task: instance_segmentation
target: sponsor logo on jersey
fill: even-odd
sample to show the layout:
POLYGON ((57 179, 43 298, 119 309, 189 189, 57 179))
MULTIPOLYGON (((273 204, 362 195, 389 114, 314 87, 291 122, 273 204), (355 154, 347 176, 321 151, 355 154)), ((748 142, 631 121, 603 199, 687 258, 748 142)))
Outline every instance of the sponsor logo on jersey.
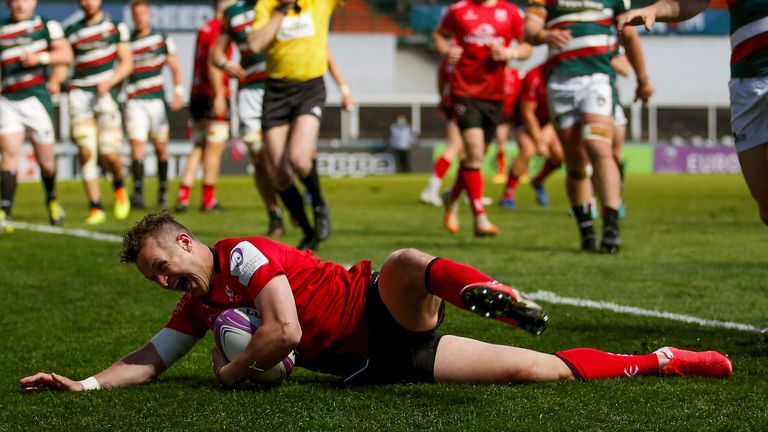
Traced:
POLYGON ((247 287, 251 279, 257 270, 269 262, 262 252, 255 247, 254 245, 247 241, 242 241, 230 252, 230 271, 231 275, 238 278, 241 284, 247 287))
POLYGON ((497 36, 495 27, 487 23, 483 23, 474 28, 472 32, 463 37, 464 42, 481 46, 488 46, 496 44, 504 45, 504 38, 501 36, 497 36))

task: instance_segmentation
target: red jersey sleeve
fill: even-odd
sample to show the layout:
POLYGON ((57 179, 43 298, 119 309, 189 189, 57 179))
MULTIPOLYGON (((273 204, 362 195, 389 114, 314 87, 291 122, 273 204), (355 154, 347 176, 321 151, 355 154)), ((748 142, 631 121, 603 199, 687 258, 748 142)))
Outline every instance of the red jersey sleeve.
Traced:
POLYGON ((195 311, 194 302, 191 295, 185 294, 179 301, 170 319, 165 327, 200 338, 203 337, 208 329, 206 323, 199 319, 198 315, 195 311))
POLYGON ((458 32, 457 26, 456 15, 454 12, 454 7, 449 7, 445 15, 441 21, 438 27, 438 31, 443 34, 447 34, 454 35, 458 32))
POLYGON ((257 239, 242 239, 229 250, 227 262, 229 274, 238 280, 241 285, 245 287, 251 300, 255 299, 266 284, 276 276, 285 273, 281 260, 282 251, 267 242, 262 242, 257 239))
POLYGON ((527 74, 522 83, 521 97, 524 102, 537 102, 537 91, 538 87, 542 85, 541 75, 532 71, 528 74, 527 74))

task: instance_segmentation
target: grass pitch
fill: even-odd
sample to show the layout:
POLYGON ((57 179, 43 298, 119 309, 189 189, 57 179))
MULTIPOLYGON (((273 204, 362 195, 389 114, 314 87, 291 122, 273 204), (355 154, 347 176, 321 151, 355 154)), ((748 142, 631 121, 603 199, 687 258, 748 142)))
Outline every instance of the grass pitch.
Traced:
MULTIPOLYGON (((210 367, 210 335, 156 382, 131 388, 75 394, 53 392, 31 395, 19 391, 17 379, 40 370, 57 372, 78 380, 90 376, 144 343, 165 323, 179 296, 149 284, 134 268, 119 263, 117 243, 21 230, 0 237, 0 359, 0 430, 262 430, 266 431, 513 430, 740 430, 768 431, 768 345, 753 333, 546 303, 552 322, 547 332, 537 337, 450 307, 442 331, 544 351, 590 346, 613 352, 646 353, 667 344, 695 350, 718 349, 731 357, 735 374, 730 380, 642 377, 592 382, 505 386, 393 385, 337 390, 334 378, 298 369, 283 386, 268 391, 219 389, 210 367)), ((766 265, 766 231, 742 180, 739 176, 630 176, 625 193, 629 216, 622 221, 624 248, 618 256, 579 253, 575 222, 567 216, 562 175, 549 180, 551 207, 538 208, 528 186, 519 186, 519 209, 511 212, 489 206, 489 216, 503 231, 493 239, 473 239, 468 208, 462 209, 463 232, 451 237, 441 227, 441 210, 420 204, 416 198, 427 177, 415 175, 356 179, 323 179, 334 222, 334 235, 317 251, 320 257, 348 264, 369 257, 377 267, 395 248, 414 247, 473 265, 498 279, 529 291, 546 290, 565 296, 607 301, 642 308, 768 327, 768 269, 766 265)), ((194 209, 178 218, 206 241, 264 233, 267 219, 249 177, 222 178, 219 195, 225 212, 205 215, 194 209)), ((16 221, 47 224, 39 184, 22 184, 14 211, 16 221)), ((81 228, 87 210, 80 183, 63 182, 59 193, 68 213, 66 228, 81 228)), ((97 230, 119 235, 141 216, 135 212, 127 222, 110 221, 97 230)), ((297 244, 299 230, 290 227, 284 242, 297 244)), ((501 186, 488 185, 486 194, 497 197, 501 186)), ((108 185, 104 182, 105 204, 110 205, 108 185)))

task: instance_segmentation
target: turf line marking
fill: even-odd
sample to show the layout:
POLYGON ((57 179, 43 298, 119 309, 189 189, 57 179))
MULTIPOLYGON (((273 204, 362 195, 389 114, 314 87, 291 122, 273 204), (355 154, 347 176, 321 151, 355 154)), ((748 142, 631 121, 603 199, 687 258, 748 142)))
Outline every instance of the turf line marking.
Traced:
POLYGON ((625 306, 610 302, 590 300, 586 299, 567 297, 562 297, 550 291, 538 291, 526 294, 532 299, 555 304, 567 305, 592 309, 606 310, 621 314, 652 317, 659 318, 711 327, 723 328, 742 331, 752 333, 760 333, 762 329, 748 324, 727 321, 709 320, 689 315, 658 311, 629 306, 625 306))
MULTIPOLYGON (((532 299, 549 303, 567 305, 592 309, 606 310, 621 314, 652 317, 688 323, 697 324, 707 327, 723 328, 753 333, 760 333, 762 329, 748 324, 705 319, 689 315, 650 310, 629 306, 625 306, 610 302, 568 297, 562 297, 550 291, 537 291, 526 294, 532 299)), ((119 236, 80 229, 68 229, 43 225, 31 224, 20 222, 12 222, 12 226, 19 229, 47 233, 72 236, 95 240, 121 243, 123 239, 119 236)))
POLYGON ((113 242, 122 243, 122 237, 115 235, 79 229, 67 229, 59 227, 40 225, 14 221, 10 224, 15 228, 38 232, 62 235, 66 235, 94 240, 113 242))

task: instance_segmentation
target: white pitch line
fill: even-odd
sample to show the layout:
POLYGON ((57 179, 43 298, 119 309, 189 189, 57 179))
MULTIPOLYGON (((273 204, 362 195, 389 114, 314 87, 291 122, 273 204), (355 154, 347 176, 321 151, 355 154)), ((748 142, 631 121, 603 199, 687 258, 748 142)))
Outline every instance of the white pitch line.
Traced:
MULTIPOLYGON (((762 329, 752 325, 734 322, 703 319, 695 316, 651 310, 630 306, 625 306, 610 302, 568 297, 562 297, 550 291, 537 291, 527 294, 531 299, 556 304, 560 304, 592 309, 606 310, 621 314, 653 317, 694 324, 709 327, 723 328, 753 333, 760 333, 762 329)), ((80 229, 68 229, 43 225, 30 224, 21 222, 11 222, 15 228, 39 232, 66 235, 101 241, 116 242, 122 242, 122 238, 119 236, 80 229)))
POLYGON ((567 297, 562 297, 552 292, 546 291, 537 291, 535 292, 526 294, 533 299, 555 304, 560 304, 593 309, 606 310, 621 314, 653 317, 694 324, 698 324, 707 327, 712 327, 723 328, 742 331, 752 333, 760 333, 763 329, 747 324, 727 321, 709 320, 689 315, 644 309, 630 306, 625 306, 609 302, 567 297))
POLYGON ((102 233, 80 229, 67 229, 59 227, 40 225, 14 221, 9 224, 15 228, 31 231, 78 237, 95 240, 122 243, 122 237, 110 234, 102 233))

